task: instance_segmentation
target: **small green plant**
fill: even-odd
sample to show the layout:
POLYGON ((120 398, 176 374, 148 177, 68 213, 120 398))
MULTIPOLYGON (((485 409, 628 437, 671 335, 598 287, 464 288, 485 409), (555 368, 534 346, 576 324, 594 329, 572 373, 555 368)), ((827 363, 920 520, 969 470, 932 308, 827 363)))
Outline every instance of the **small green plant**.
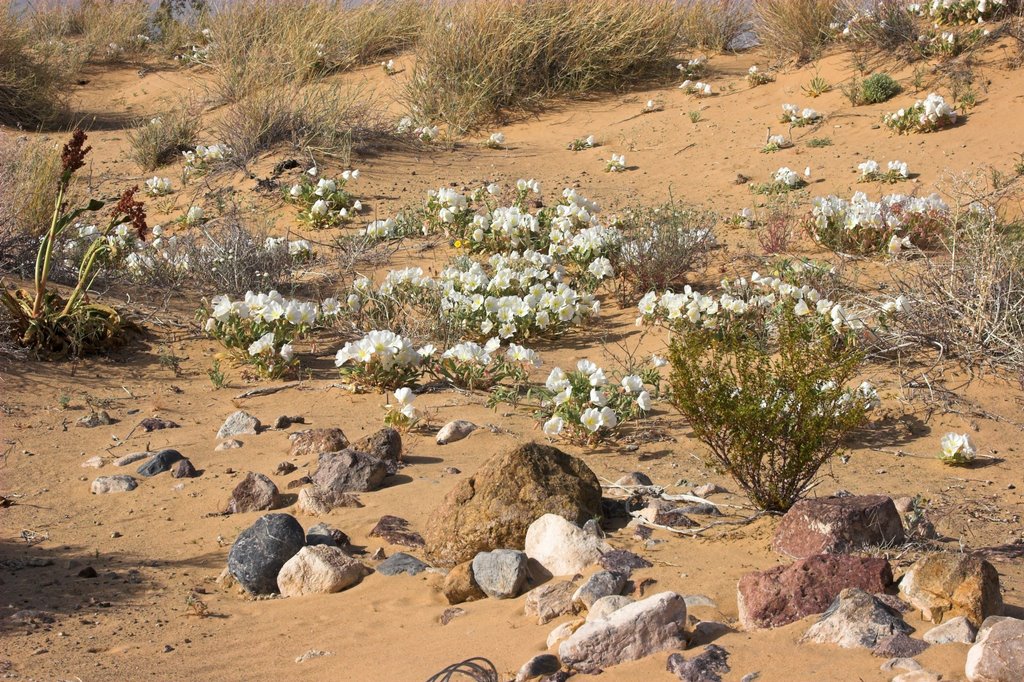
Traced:
POLYGON ((66 392, 62 392, 58 397, 58 406, 63 412, 70 408, 72 397, 70 394, 66 392))
POLYGON ((212 365, 207 371, 208 376, 214 388, 219 390, 226 386, 226 377, 221 367, 219 360, 215 359, 212 364, 212 365))
POLYGON ((413 405, 415 396, 409 387, 397 388, 393 393, 394 403, 389 402, 386 406, 386 412, 383 420, 385 425, 403 432, 410 430, 420 421, 423 415, 421 411, 413 405))
POLYGON ((914 88, 915 92, 919 92, 925 89, 926 85, 926 80, 927 70, 923 66, 915 67, 911 81, 911 83, 914 88))
POLYGON ((1014 166, 1014 170, 1015 174, 1019 177, 1024 175, 1024 153, 1017 153, 1018 160, 1014 166))
POLYGON ((820 137, 816 138, 812 138, 806 143, 808 147, 813 148, 818 148, 830 146, 833 144, 831 138, 825 137, 820 137))
POLYGON ((181 376, 181 358, 177 357, 168 347, 162 346, 159 351, 158 361, 160 367, 171 371, 175 377, 181 376))
POLYGON ((892 77, 885 73, 876 73, 868 77, 861 82, 860 89, 860 102, 864 104, 875 104, 887 101, 901 92, 902 88, 892 77))
POLYGON ((695 124, 699 122, 702 118, 702 112, 696 110, 688 111, 688 115, 691 122, 695 124))
POLYGON ((825 79, 819 75, 815 75, 811 80, 807 86, 802 86, 801 88, 804 93, 810 97, 815 98, 832 90, 832 85, 825 79))

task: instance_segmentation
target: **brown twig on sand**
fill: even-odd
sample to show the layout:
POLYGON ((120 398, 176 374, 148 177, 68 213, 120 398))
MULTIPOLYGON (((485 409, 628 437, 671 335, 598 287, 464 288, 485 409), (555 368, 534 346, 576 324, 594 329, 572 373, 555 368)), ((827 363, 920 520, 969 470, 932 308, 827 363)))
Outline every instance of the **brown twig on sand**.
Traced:
POLYGON ((255 397, 259 397, 273 394, 283 390, 293 388, 300 385, 301 382, 292 382, 277 386, 265 387, 246 391, 234 397, 233 400, 237 400, 255 397))

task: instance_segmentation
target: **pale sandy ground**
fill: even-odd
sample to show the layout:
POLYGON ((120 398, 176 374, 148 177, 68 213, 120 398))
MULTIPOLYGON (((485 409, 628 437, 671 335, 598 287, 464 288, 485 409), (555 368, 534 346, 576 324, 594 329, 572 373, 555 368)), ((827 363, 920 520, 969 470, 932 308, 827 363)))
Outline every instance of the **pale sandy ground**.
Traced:
MULTIPOLYGON (((374 574, 343 594, 250 602, 215 585, 232 540, 259 515, 206 516, 222 508, 241 471, 271 472, 288 455, 286 432, 245 437, 243 449, 215 453, 215 433, 224 417, 240 405, 271 424, 278 414, 303 415, 311 426, 341 426, 352 440, 379 428, 383 395, 351 395, 333 386, 332 343, 303 359, 316 370, 315 380, 269 397, 232 401, 246 387, 236 374, 229 389, 214 391, 205 373, 218 347, 188 327, 196 299, 174 297, 167 311, 148 317, 154 336, 124 353, 74 364, 17 363, 0 368, 0 435, 10 449, 0 473, 0 490, 18 502, 0 513, 0 617, 28 607, 54 612, 58 623, 38 630, 0 620, 0 660, 9 660, 19 680, 259 680, 263 679, 422 681, 446 665, 473 656, 486 656, 510 677, 522 662, 544 650, 547 633, 562 620, 541 627, 523 613, 523 599, 464 603, 467 614, 442 627, 437 620, 446 607, 436 575, 389 577, 374 574), (133 494, 95 496, 88 491, 92 477, 125 471, 82 469, 79 464, 95 454, 110 457, 165 446, 181 450, 203 474, 182 482, 163 475, 143 481, 133 494), (83 395, 109 400, 116 425, 88 430, 72 426, 85 412, 83 395), (183 427, 119 440, 148 414, 173 419, 183 427), (211 617, 192 617, 185 601, 192 588, 201 588, 211 617), (161 346, 184 358, 180 377, 157 363, 161 346), (295 658, 313 648, 333 654, 297 665, 295 658), (47 536, 31 547, 20 537, 24 529, 47 536), (76 577, 85 565, 100 572, 96 580, 76 577), (58 409, 62 393, 74 395, 71 410, 58 409), (52 559, 50 566, 25 566, 27 559, 52 559)), ((799 90, 814 74, 809 68, 782 74, 776 83, 750 90, 742 78, 755 56, 715 57, 711 82, 722 95, 697 102, 675 88, 562 103, 542 115, 502 127, 511 149, 493 152, 466 141, 451 150, 358 159, 363 176, 353 188, 379 216, 421 199, 432 186, 539 178, 550 202, 562 187, 572 185, 610 209, 639 201, 654 204, 672 195, 729 215, 761 201, 733 182, 737 172, 764 182, 777 167, 812 168, 810 195, 880 189, 856 184, 856 165, 866 158, 906 160, 918 178, 887 191, 929 193, 952 172, 1012 168, 1024 130, 1022 74, 1004 70, 998 48, 977 69, 985 91, 964 125, 933 135, 895 137, 876 125, 882 113, 913 102, 913 92, 886 104, 852 109, 838 89, 812 101, 799 90), (767 128, 784 133, 777 121, 783 101, 813 107, 829 115, 820 128, 793 130, 796 149, 760 155, 767 128), (605 175, 600 160, 624 152, 633 171, 605 175), (575 154, 564 149, 569 139, 595 134, 603 146, 575 154), (809 150, 800 141, 829 135, 835 146, 809 150), (660 99, 665 111, 637 116, 647 98, 660 99), (697 108, 704 119, 694 126, 686 113, 697 108)), ((816 491, 924 495, 947 548, 999 546, 1019 539, 1022 391, 1016 379, 974 376, 927 356, 903 365, 906 380, 921 378, 955 392, 957 400, 929 400, 929 392, 905 387, 892 366, 870 365, 864 374, 880 386, 884 408, 855 442, 848 463, 837 462, 816 491), (983 453, 1000 458, 982 469, 948 469, 934 459, 940 437, 949 430, 970 432, 983 453)), ((361 495, 363 509, 338 509, 322 520, 299 516, 304 528, 325 520, 371 551, 381 542, 366 536, 381 514, 398 514, 422 532, 433 509, 458 478, 441 472, 454 465, 467 476, 496 451, 541 435, 527 414, 485 408, 485 396, 448 392, 420 397, 435 426, 458 417, 494 427, 442 448, 426 433, 406 437, 407 467, 381 491, 361 495)), ((658 581, 650 590, 708 595, 719 608, 694 608, 696 617, 736 624, 735 583, 742 574, 783 562, 769 547, 776 519, 766 517, 739 529, 717 529, 698 539, 655 532, 656 547, 643 549, 626 529, 611 533, 610 543, 642 553, 656 565, 633 576, 658 581)), ((81 110, 105 114, 106 124, 92 134, 94 179, 106 190, 145 177, 123 157, 127 141, 117 122, 151 115, 198 82, 194 73, 157 69, 142 78, 127 69, 95 72, 76 96, 81 110)), ((729 681, 758 670, 762 681, 889 680, 871 653, 797 643, 809 620, 772 631, 727 633, 715 641, 731 652, 729 681)), ((672 440, 641 444, 637 453, 615 447, 565 450, 583 457, 603 480, 640 469, 674 493, 711 480, 735 492, 735 485, 702 465, 703 449, 669 405, 658 405, 653 426, 672 440)), ((646 354, 663 348, 667 337, 633 326, 634 310, 605 296, 606 309, 596 325, 540 348, 547 370, 580 357, 605 360, 618 342, 646 354)), ((751 232, 719 225, 720 250, 712 267, 692 281, 707 288, 724 274, 749 272, 761 250, 751 232)), ((962 679, 966 645, 929 648, 919 662, 950 680, 962 679)), ((607 670, 601 680, 668 679, 665 653, 607 670)), ((1020 558, 997 562, 1010 615, 1024 616, 1020 558)), ((345 77, 369 82, 393 111, 396 85, 372 68, 345 77)), ((447 258, 443 249, 421 254, 406 244, 394 263, 417 262, 436 271, 447 258)), ((848 272, 874 288, 889 282, 886 266, 851 263, 848 272)), ((821 74, 835 83, 851 75, 845 55, 823 60, 821 74)), ((295 229, 289 209, 263 204, 260 208, 280 217, 279 230, 295 229)), ((889 553, 898 573, 916 555, 895 549, 889 553)), ((281 488, 315 463, 297 459, 298 473, 274 479, 281 488)), ((246 193, 256 182, 239 174, 225 181, 246 193)), ((177 216, 193 197, 192 189, 175 195, 177 216)), ((798 252, 827 257, 804 238, 798 252)), ((715 500, 744 506, 743 497, 729 494, 715 500)), ((142 300, 159 304, 157 295, 122 291, 142 300)), ((253 165, 263 173, 279 156, 253 165)))

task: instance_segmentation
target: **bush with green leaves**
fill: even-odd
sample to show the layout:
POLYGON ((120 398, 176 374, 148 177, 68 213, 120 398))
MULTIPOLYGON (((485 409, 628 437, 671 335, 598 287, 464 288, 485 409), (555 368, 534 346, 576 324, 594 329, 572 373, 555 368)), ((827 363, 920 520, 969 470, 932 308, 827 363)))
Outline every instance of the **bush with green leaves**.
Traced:
POLYGON ((534 351, 516 344, 510 344, 506 351, 501 352, 501 340, 497 337, 493 337, 482 346, 472 341, 464 341, 453 346, 436 358, 432 357, 427 360, 428 370, 434 375, 457 387, 469 390, 487 390, 510 379, 515 387, 521 385, 528 379, 528 367, 539 367, 541 363, 539 355, 534 351))
POLYGON ((892 77, 885 73, 875 73, 863 80, 860 84, 860 103, 867 104, 874 104, 887 101, 901 92, 902 88, 892 77))
POLYGON ((670 401, 688 421, 696 437, 710 449, 710 463, 732 477, 758 509, 784 513, 814 485, 819 470, 841 451, 845 439, 866 421, 867 412, 879 402, 876 392, 867 382, 850 389, 864 356, 849 325, 835 325, 830 315, 814 314, 815 303, 807 304, 809 293, 793 287, 784 294, 754 306, 756 313, 734 312, 719 324, 717 319, 742 299, 727 293, 715 298, 696 315, 697 322, 682 322, 671 344, 670 401))
POLYGON ((316 229, 339 226, 351 220, 353 215, 363 208, 360 201, 345 189, 348 182, 359 177, 359 170, 345 170, 339 178, 331 178, 321 177, 314 182, 318 172, 316 168, 310 168, 302 177, 300 181, 292 185, 287 192, 286 199, 300 208, 298 219, 316 229))

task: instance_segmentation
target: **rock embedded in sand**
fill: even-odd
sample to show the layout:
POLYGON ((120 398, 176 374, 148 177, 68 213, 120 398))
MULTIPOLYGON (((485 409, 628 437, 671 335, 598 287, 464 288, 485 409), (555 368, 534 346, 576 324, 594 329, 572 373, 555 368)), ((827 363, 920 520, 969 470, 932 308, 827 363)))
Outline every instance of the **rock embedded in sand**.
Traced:
POLYGON ((184 458, 178 450, 170 449, 165 449, 158 452, 137 469, 137 473, 146 477, 151 477, 170 470, 172 465, 184 458))
POLYGON ((174 478, 192 478, 198 475, 198 473, 191 462, 188 458, 183 458, 177 462, 170 475, 174 478))
POLYGON ((527 593, 524 603, 524 612, 528 615, 536 615, 538 624, 545 624, 556 618, 574 611, 573 595, 576 590, 576 584, 569 581, 558 581, 545 584, 535 588, 527 593))
POLYGON ((607 619, 612 613, 636 601, 631 597, 624 595, 609 595, 596 600, 590 607, 586 615, 586 622, 590 623, 595 621, 607 619))
POLYGON ((136 489, 138 484, 134 477, 127 475, 114 475, 110 476, 101 476, 94 480, 91 485, 91 492, 94 494, 101 494, 127 492, 136 489))
POLYGON ((488 459, 476 473, 459 481, 430 516, 431 522, 426 531, 427 555, 433 564, 448 567, 472 559, 478 552, 504 548, 523 548, 528 526, 545 513, 557 514, 579 524, 601 514, 601 489, 597 478, 584 462, 555 448, 537 443, 526 443, 488 459))
POLYGON ((519 670, 515 678, 515 682, 527 682, 541 676, 555 673, 559 671, 561 667, 561 663, 556 656, 549 654, 540 654, 527 661, 519 670))
POLYGON ((683 508, 669 501, 658 499, 652 499, 645 508, 638 512, 639 516, 651 524, 681 528, 690 528, 697 527, 701 525, 687 517, 683 508))
POLYGON ((729 654, 723 647, 713 644, 704 647, 700 654, 688 660, 682 654, 676 653, 670 655, 667 662, 667 670, 676 675, 682 682, 721 682, 721 675, 730 672, 728 661, 729 654))
POLYGON ((218 444, 214 449, 217 451, 224 451, 232 449, 237 449, 243 447, 243 442, 236 439, 227 439, 218 444))
POLYGON ((343 451, 350 443, 341 428, 321 428, 301 431, 290 434, 289 439, 292 443, 289 452, 289 457, 299 457, 318 456, 325 453, 343 451))
POLYGON ((114 460, 113 464, 116 466, 121 467, 129 465, 141 460, 149 458, 156 453, 146 451, 139 452, 128 454, 114 460))
POLYGON ((396 429, 388 427, 369 435, 352 445, 351 449, 368 454, 384 462, 389 476, 397 471, 403 450, 403 445, 401 435, 396 429))
POLYGON ((925 620, 938 623, 947 617, 965 616, 976 628, 989 616, 1002 614, 1003 605, 998 572, 987 560, 967 555, 939 553, 921 558, 911 566, 900 582, 900 591, 904 598, 921 611, 925 620))
POLYGON ((386 466, 381 460, 368 454, 352 450, 340 450, 342 451, 324 453, 319 456, 318 467, 311 477, 314 483, 320 488, 341 493, 348 492, 368 492, 378 489, 388 474, 386 466))
POLYGON ((387 576, 393 576, 402 574, 406 574, 414 576, 422 572, 429 566, 417 558, 404 552, 398 552, 383 561, 376 567, 376 571, 381 574, 387 576))
POLYGON ((285 476, 290 474, 297 470, 297 465, 287 461, 283 461, 279 462, 275 469, 274 474, 280 476, 285 476))
POLYGON ((546 646, 550 649, 556 647, 563 641, 567 639, 586 622, 582 619, 575 620, 563 623, 557 626, 551 631, 546 639, 546 646))
POLYGON ((175 428, 179 428, 178 424, 170 420, 163 419, 158 417, 146 417, 140 421, 138 426, 146 432, 175 428))
POLYGON ((239 410, 229 415, 217 433, 217 438, 223 440, 234 436, 246 434, 257 434, 261 427, 261 421, 243 410, 239 410))
POLYGON ((305 536, 302 527, 294 517, 288 514, 276 513, 263 516, 238 535, 228 554, 228 571, 246 591, 252 594, 272 594, 278 590, 277 577, 283 565, 305 546, 305 536))
POLYGON ((1024 621, 1012 618, 1000 618, 987 626, 983 624, 978 634, 977 641, 968 652, 965 668, 965 674, 968 682, 1018 682, 1024 678, 1024 621))
POLYGON ((100 456, 95 456, 88 459, 81 464, 81 468, 102 468, 104 465, 104 459, 100 456))
POLYGON ((362 563, 348 555, 339 548, 325 545, 304 546, 282 566, 277 577, 277 582, 280 593, 284 596, 300 596, 308 594, 327 594, 341 591, 358 583, 367 573, 367 569, 362 563))
POLYGON ((97 412, 93 412, 88 415, 82 417, 76 421, 76 426, 86 428, 94 428, 100 426, 110 425, 114 423, 108 413, 104 409, 97 412))
POLYGON ((645 568, 649 568, 653 566, 651 562, 636 554, 627 550, 620 550, 614 549, 604 553, 599 560, 600 565, 606 570, 622 574, 628 578, 634 570, 645 568))
POLYGON ((846 648, 854 648, 859 647, 874 648, 881 640, 898 633, 908 634, 913 629, 904 622, 899 612, 886 605, 869 593, 856 588, 849 588, 841 592, 818 621, 808 629, 801 641, 836 645, 846 648))
POLYGON ((449 604, 456 604, 483 599, 487 596, 474 580, 472 570, 472 559, 454 566, 446 576, 443 584, 442 591, 449 604))
POLYGON ((363 506, 358 497, 350 493, 343 493, 332 490, 321 488, 315 485, 307 485, 299 490, 297 501, 297 510, 313 516, 320 516, 325 515, 336 508, 358 508, 363 506))
POLYGON ((686 607, 682 596, 672 592, 664 592, 620 608, 607 618, 584 624, 559 645, 559 656, 564 665, 584 673, 596 673, 607 667, 628 661, 640 659, 655 653, 685 646, 684 631, 686 619, 686 607))
POLYGON ((653 483, 649 476, 641 472, 631 472, 620 477, 615 483, 615 485, 629 488, 630 487, 635 487, 652 486, 653 483))
POLYGON ((965 616, 957 616, 929 630, 924 634, 923 639, 930 644, 962 643, 967 644, 973 643, 977 634, 976 629, 965 616))
POLYGON ((865 495, 808 499, 799 501, 783 516, 773 540, 773 548, 778 552, 799 559, 818 554, 842 553, 869 546, 889 546, 903 543, 905 538, 902 520, 891 499, 881 495, 865 495))
POLYGON ((399 517, 387 515, 381 517, 368 536, 381 538, 392 544, 415 548, 424 547, 424 540, 420 534, 409 529, 408 521, 399 517))
POLYGON ((270 510, 280 505, 280 496, 276 485, 266 476, 257 472, 250 472, 235 488, 228 503, 227 513, 241 513, 270 510))
POLYGON ((892 678, 891 682, 939 682, 943 679, 941 675, 925 670, 919 670, 900 674, 892 678))
POLYGON ((600 538, 586 532, 578 526, 557 514, 545 514, 532 523, 527 530, 525 541, 525 550, 530 559, 534 560, 553 576, 570 576, 581 572, 598 561, 603 553, 612 550, 610 546, 600 538))
POLYGON ((528 578, 527 558, 525 553, 518 550, 499 549, 488 552, 478 553, 472 562, 472 573, 475 582, 488 597, 495 599, 509 599, 518 596, 528 578))
POLYGON ((325 545, 338 547, 344 549, 350 547, 350 540, 348 536, 340 530, 334 528, 325 523, 320 523, 306 530, 306 545, 325 545))
POLYGON ((462 440, 467 437, 479 427, 470 421, 460 419, 452 421, 444 425, 438 432, 436 438, 437 445, 444 445, 462 440))
POLYGON ((834 555, 822 554, 799 560, 787 566, 780 566, 744 575, 738 582, 737 599, 740 622, 745 629, 772 628, 789 624, 810 615, 824 612, 843 589, 855 587, 873 594, 883 592, 894 584, 889 562, 881 558, 866 558, 849 555, 834 555))
POLYGON ((626 583, 626 577, 622 574, 609 571, 599 571, 588 578, 586 582, 578 588, 572 596, 572 602, 582 609, 589 609, 597 600, 607 596, 620 594, 626 583))
POLYGON ((930 647, 930 643, 917 639, 913 639, 904 633, 900 632, 881 639, 872 649, 872 655, 882 658, 911 658, 922 653, 930 647))

